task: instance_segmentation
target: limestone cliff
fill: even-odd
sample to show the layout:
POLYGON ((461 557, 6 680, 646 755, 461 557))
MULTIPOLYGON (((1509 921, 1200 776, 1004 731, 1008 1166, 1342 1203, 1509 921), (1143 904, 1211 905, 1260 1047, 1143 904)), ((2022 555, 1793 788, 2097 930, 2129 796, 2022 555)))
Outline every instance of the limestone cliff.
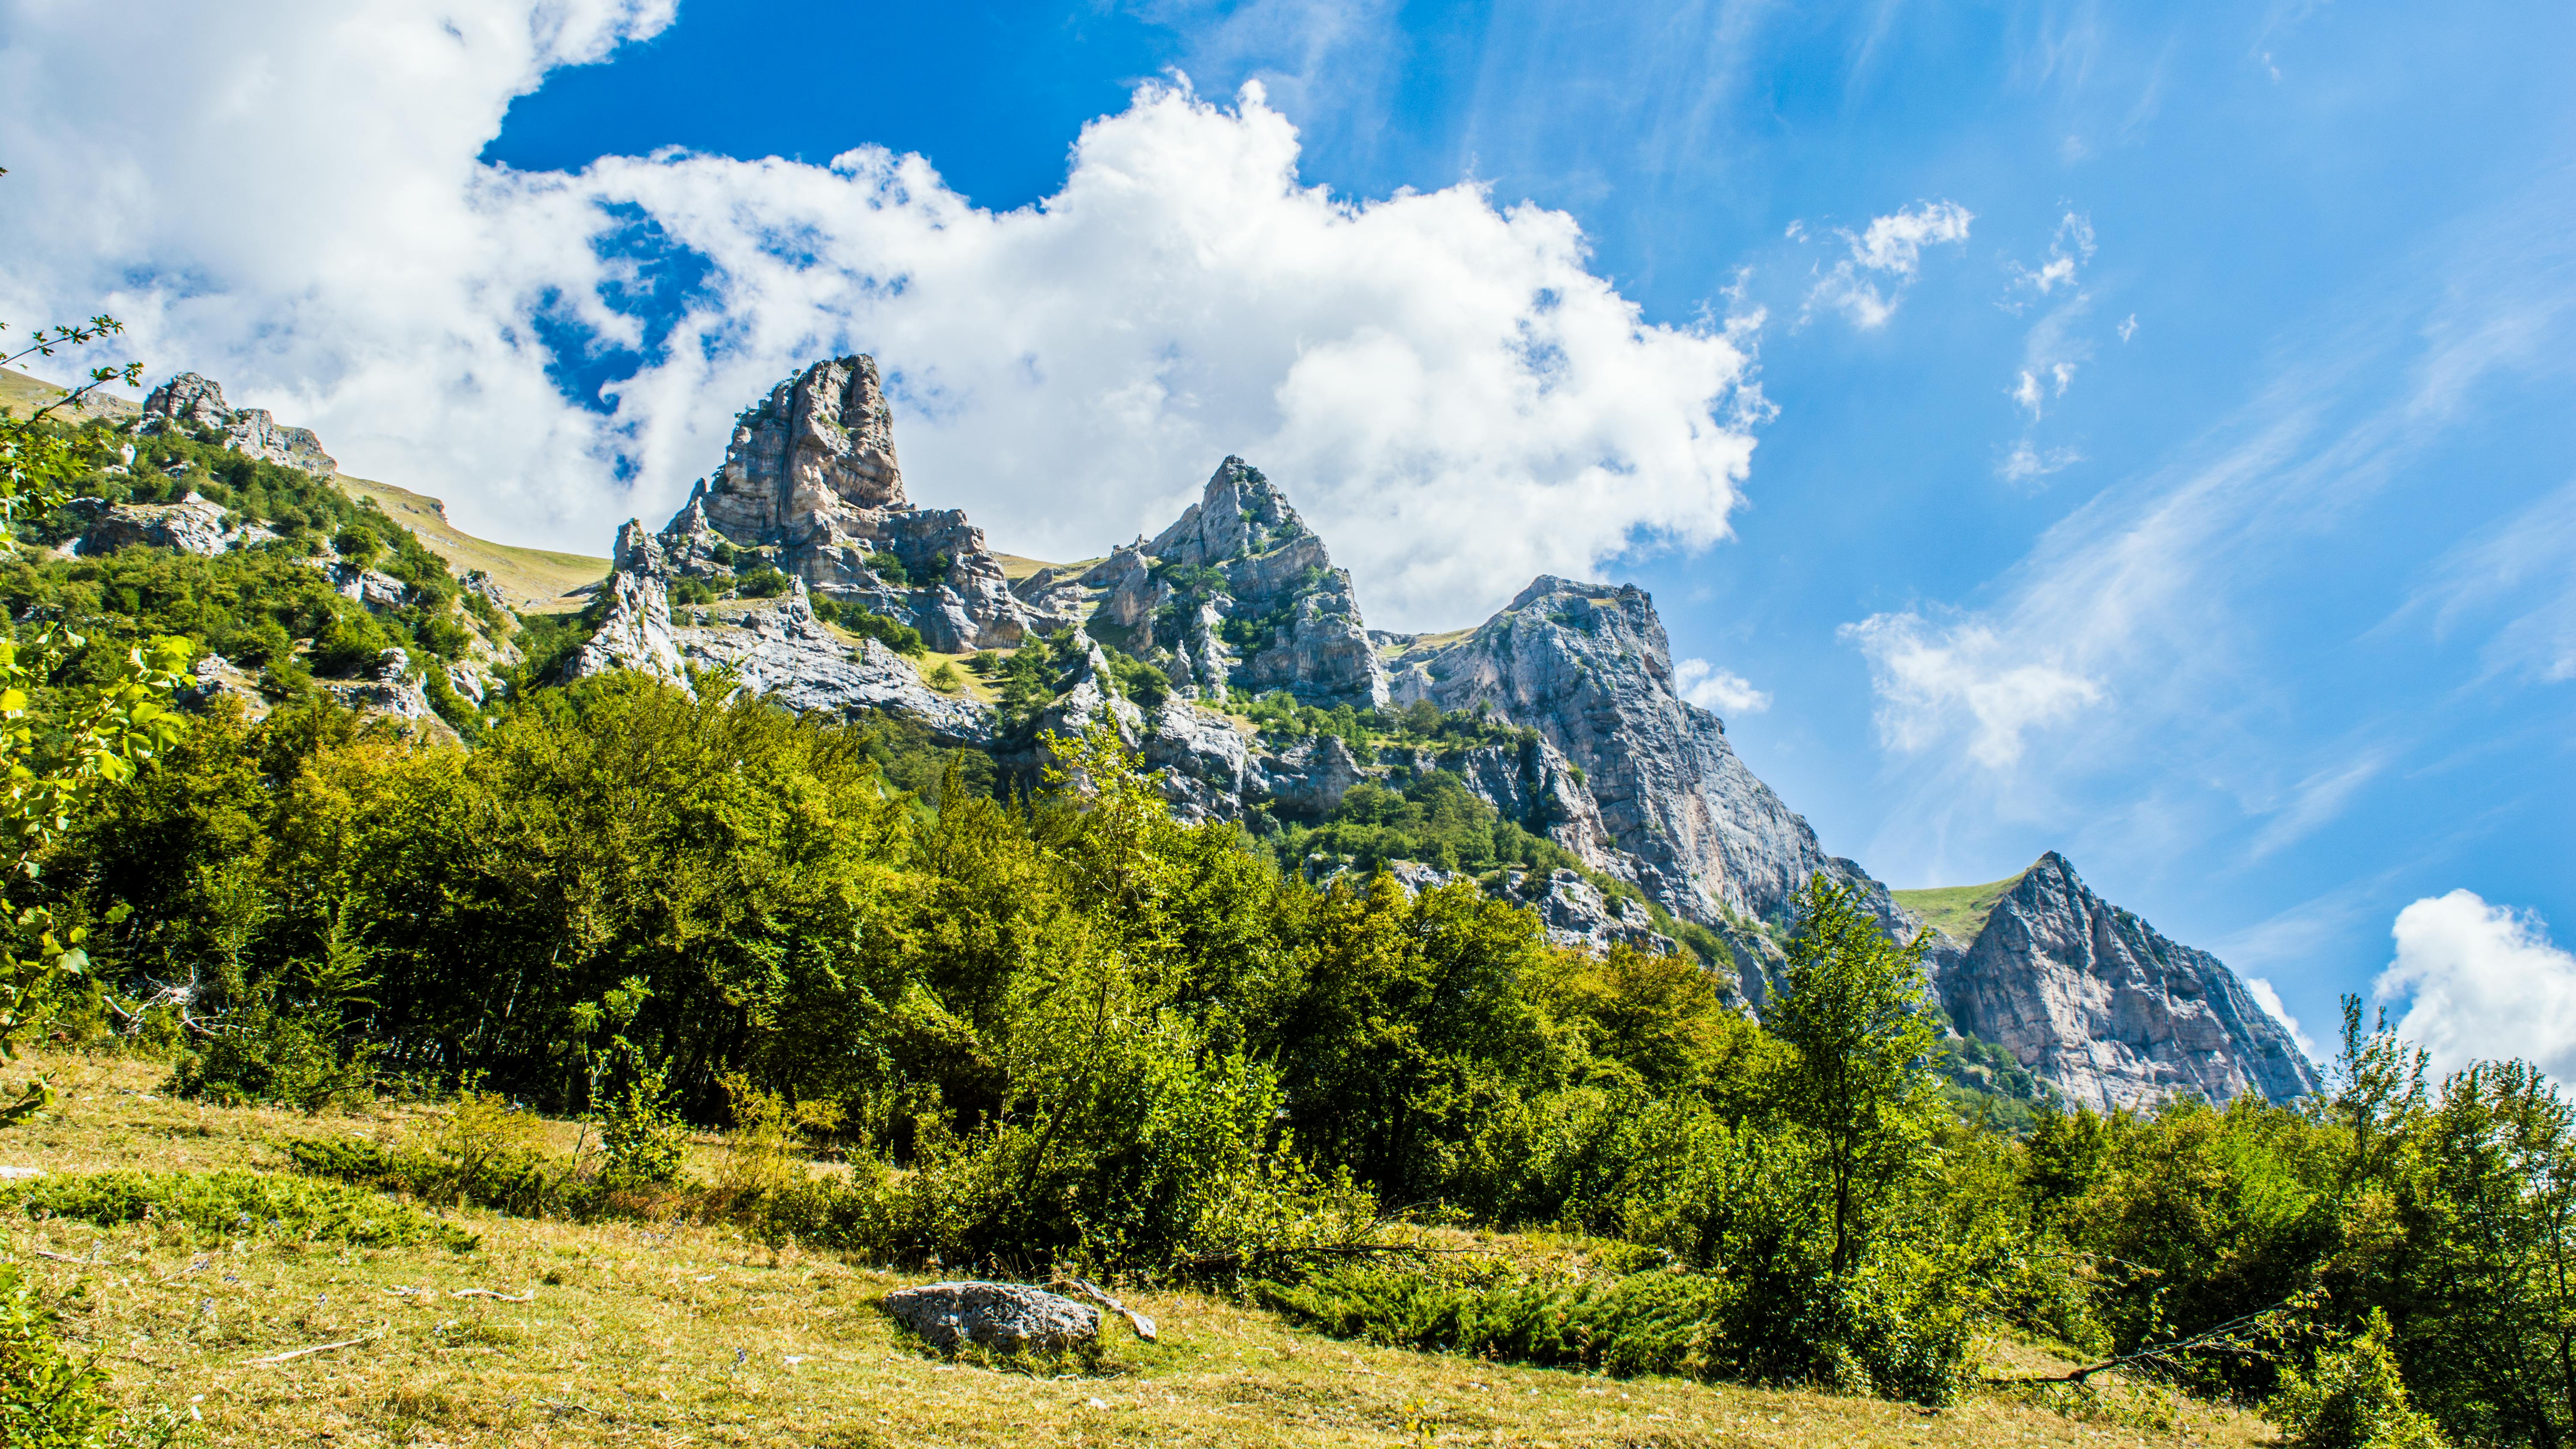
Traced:
POLYGON ((1640 589, 1541 577, 1486 623, 1461 635, 1383 636, 1394 700, 1428 699, 1446 710, 1487 709, 1535 729, 1577 767, 1601 826, 1598 838, 1559 837, 1595 867, 1635 881, 1676 916, 1716 926, 1732 915, 1775 920, 1798 888, 1816 873, 1857 887, 1891 926, 1902 919, 1884 888, 1852 862, 1825 854, 1811 827, 1741 763, 1716 716, 1681 699, 1674 688, 1668 642, 1650 598, 1640 589))
MULTIPOLYGON (((2284 1103, 2320 1090, 2319 1076, 2286 1032, 2252 997, 2236 974, 2213 955, 2168 940, 2137 916, 2101 900, 2053 850, 2019 877, 1978 895, 1976 911, 1946 918, 1930 911, 1938 931, 1932 956, 1937 991, 1960 1030, 1998 1045, 2076 1104, 2103 1110, 2144 1107, 2182 1093, 2223 1101, 2251 1092, 2284 1103)), ((1953 893, 1905 893, 1911 902, 1953 893)))
POLYGON ((891 416, 875 360, 865 355, 824 360, 782 383, 738 417, 721 470, 700 483, 657 539, 669 571, 718 579, 772 565, 821 594, 906 621, 940 652, 1015 646, 1034 623, 1030 612, 1010 590, 1002 567, 961 510, 910 507, 895 451, 891 416))

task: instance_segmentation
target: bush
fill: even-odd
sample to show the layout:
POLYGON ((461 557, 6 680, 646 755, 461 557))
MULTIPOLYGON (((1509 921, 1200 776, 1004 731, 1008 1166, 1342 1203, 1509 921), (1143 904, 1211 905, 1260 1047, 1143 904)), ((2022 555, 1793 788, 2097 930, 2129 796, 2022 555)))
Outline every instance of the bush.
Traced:
MULTIPOLYGON (((892 618, 866 610, 855 605, 836 608, 837 622, 842 629, 864 638, 872 638, 903 655, 920 658, 927 650, 919 630, 892 618)), ((831 601, 818 602, 818 616, 823 605, 831 601)))
POLYGON ((194 1230, 201 1242, 241 1238, 342 1242, 362 1247, 395 1247, 432 1241, 456 1251, 470 1251, 478 1241, 474 1235, 376 1193, 338 1184, 241 1171, 152 1173, 119 1171, 41 1179, 22 1198, 28 1215, 75 1219, 105 1226, 147 1221, 173 1222, 194 1230))
POLYGON ((957 694, 964 686, 964 681, 952 662, 944 662, 928 674, 927 683, 934 689, 944 693, 957 694))
POLYGON ((600 1130, 604 1159, 599 1175, 601 1186, 613 1191, 671 1182, 678 1178, 688 1142, 688 1126, 671 1102, 665 1071, 639 1065, 629 1081, 605 1101, 594 1114, 600 1130))
POLYGON ((2310 1373, 2284 1372, 2282 1389, 2267 1408, 2290 1442, 2305 1449, 2445 1449, 2446 1441, 2430 1418, 2412 1407, 2390 1344, 2391 1327, 2384 1310, 2373 1309, 2363 1331, 2344 1346, 2322 1353, 2310 1373))
POLYGON ((0 1260, 0 1443, 19 1449, 85 1449, 101 1443, 110 1412, 103 1395, 106 1376, 91 1364, 74 1364, 54 1337, 55 1312, 44 1305, 14 1265, 0 1260))
POLYGON ((1678 1268, 1590 1280, 1460 1282, 1417 1269, 1371 1265, 1334 1268, 1297 1284, 1263 1281, 1257 1293, 1269 1306, 1328 1333, 1411 1348, 1629 1376, 1648 1373, 1800 1383, 1934 1404, 1949 1403, 1964 1385, 1964 1326, 1930 1327, 1900 1311, 1897 1299, 1867 1283, 1837 1283, 1818 1274, 1790 1293, 1678 1268))
POLYGON ((774 568, 764 567, 738 575, 735 584, 736 595, 743 598, 773 598, 788 592, 792 582, 787 575, 774 568))
POLYGON ((433 1200, 478 1205, 527 1218, 578 1206, 563 1171, 549 1169, 539 1138, 539 1120, 496 1094, 467 1090, 434 1126, 415 1132, 409 1140, 393 1148, 362 1139, 294 1139, 279 1146, 306 1173, 433 1200))
POLYGON ((268 1102, 312 1112, 372 1097, 375 1085, 372 1061, 379 1048, 363 1042, 344 1052, 338 1041, 341 1029, 337 1013, 293 1010, 264 999, 252 1005, 242 1019, 182 1055, 167 1089, 177 1096, 229 1106, 268 1102))

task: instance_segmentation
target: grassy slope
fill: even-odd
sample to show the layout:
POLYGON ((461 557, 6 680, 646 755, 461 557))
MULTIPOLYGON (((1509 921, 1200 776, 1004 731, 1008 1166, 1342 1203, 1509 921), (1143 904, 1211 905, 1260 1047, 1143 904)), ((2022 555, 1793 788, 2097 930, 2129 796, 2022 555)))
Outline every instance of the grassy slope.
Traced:
MULTIPOLYGON (((579 601, 562 599, 569 590, 597 581, 609 571, 608 559, 495 544, 460 532, 447 521, 442 501, 391 485, 343 475, 336 480, 349 494, 371 499, 457 569, 484 569, 519 605, 558 610, 579 607, 579 601)), ((0 368, 0 404, 23 415, 63 394, 63 388, 14 369, 0 368)), ((104 392, 92 395, 108 413, 120 415, 140 411, 135 401, 104 392)))
MULTIPOLYGON (((62 396, 67 389, 13 368, 0 368, 0 407, 6 407, 22 417, 62 396)), ((84 400, 84 411, 77 416, 107 415, 120 416, 140 412, 140 403, 102 389, 84 400)))
POLYGON ((2002 880, 1982 885, 1920 889, 1890 892, 1898 904, 1922 916, 1927 923, 1962 943, 1973 943, 1995 905, 2026 875, 2026 871, 2002 880))
MULTIPOLYGON (((1304 1333, 1226 1299, 1187 1292, 1130 1295, 1163 1329, 1156 1346, 1117 1333, 1100 1372, 1060 1379, 934 1362, 899 1344, 873 1302, 887 1290, 923 1279, 791 1249, 776 1254, 716 1228, 521 1221, 465 1212, 483 1246, 463 1256, 433 1247, 368 1250, 252 1240, 203 1249, 154 1224, 103 1230, 75 1222, 17 1223, 10 1247, 63 1318, 74 1351, 98 1354, 123 1402, 199 1407, 211 1446, 278 1444, 508 1446, 618 1444, 1071 1446, 1119 1444, 1261 1446, 1458 1444, 1742 1449, 1746 1446, 2021 1446, 2151 1442, 2249 1446, 2272 1441, 2257 1419, 2190 1405, 2180 1430, 2115 1433, 1987 1392, 1938 1414, 1875 1401, 1659 1379, 1617 1380, 1372 1347, 1304 1333), (274 1366, 249 1359, 364 1335, 365 1343, 274 1366), (466 1287, 534 1295, 526 1304, 453 1295, 466 1287)), ((63 1098, 56 1115, 0 1136, 0 1162, 61 1172, 275 1167, 279 1137, 402 1131, 423 1109, 382 1105, 350 1118, 207 1108, 159 1097, 163 1067, 131 1060, 54 1057, 63 1098)), ((2026 1372, 2044 1362, 2024 1347, 1997 1346, 1995 1363, 2026 1372)))
POLYGON ((570 590, 600 581, 609 571, 610 559, 497 544, 460 532, 447 521, 442 501, 391 485, 342 475, 336 480, 353 495, 371 499, 457 569, 483 569, 519 605, 559 611, 579 607, 581 601, 563 598, 570 590))

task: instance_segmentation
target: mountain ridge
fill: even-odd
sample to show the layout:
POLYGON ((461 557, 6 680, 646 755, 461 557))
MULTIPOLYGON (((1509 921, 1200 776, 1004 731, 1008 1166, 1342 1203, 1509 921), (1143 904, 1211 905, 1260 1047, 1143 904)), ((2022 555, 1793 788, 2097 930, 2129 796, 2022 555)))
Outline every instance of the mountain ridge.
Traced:
MULTIPOLYGON (((1686 935, 1750 1010, 1767 1000, 1796 891, 1819 875, 1856 891, 1893 934, 1933 928, 1932 985, 1959 1031, 1999 1046, 2070 1101, 2119 1108, 2178 1093, 2287 1099, 2316 1089, 2316 1072, 2222 962, 2165 938, 2092 893, 2053 850, 2022 875, 1983 886, 1893 893, 1855 861, 1826 852, 1811 826, 1736 756, 1720 717, 1679 697, 1661 618, 1640 588, 1541 576, 1481 624, 1420 635, 1368 630, 1352 579, 1265 474, 1228 456, 1171 526, 1077 566, 996 554, 962 510, 917 506, 908 493, 876 364, 864 355, 820 360, 779 384, 739 416, 723 460, 658 533, 630 519, 610 560, 545 555, 553 572, 603 564, 561 678, 632 668, 687 686, 708 667, 800 711, 895 713, 1008 769, 1035 771, 1042 732, 1109 726, 1157 772, 1180 819, 1236 822, 1260 838, 1335 841, 1361 785, 1418 813, 1434 798, 1469 798, 1491 823, 1492 846, 1396 872, 1408 889, 1462 877, 1533 908, 1560 944, 1670 951, 1686 935), (890 646, 900 634, 950 662, 934 672, 890 646), (984 677, 970 689, 953 665, 970 657, 984 677)), ((247 442, 330 463, 309 434, 226 413, 247 442)), ((436 499, 337 477, 416 527, 445 520, 436 499)), ((1294 862, 1324 875, 1352 866, 1326 853, 1294 862)))

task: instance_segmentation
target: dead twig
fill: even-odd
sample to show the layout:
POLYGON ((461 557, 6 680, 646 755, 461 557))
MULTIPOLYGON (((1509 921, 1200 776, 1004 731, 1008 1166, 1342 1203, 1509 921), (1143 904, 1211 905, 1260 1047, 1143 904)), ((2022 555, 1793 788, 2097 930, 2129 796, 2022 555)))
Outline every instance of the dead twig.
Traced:
POLYGON ((534 1296, 533 1290, 523 1294, 514 1296, 483 1288, 476 1287, 452 1290, 451 1297, 458 1298, 484 1297, 510 1303, 523 1303, 532 1301, 534 1296))
POLYGON ((372 1340, 377 1335, 370 1333, 346 1340, 316 1345, 243 1361, 246 1366, 268 1366, 280 1364, 307 1356, 355 1346, 372 1340))

